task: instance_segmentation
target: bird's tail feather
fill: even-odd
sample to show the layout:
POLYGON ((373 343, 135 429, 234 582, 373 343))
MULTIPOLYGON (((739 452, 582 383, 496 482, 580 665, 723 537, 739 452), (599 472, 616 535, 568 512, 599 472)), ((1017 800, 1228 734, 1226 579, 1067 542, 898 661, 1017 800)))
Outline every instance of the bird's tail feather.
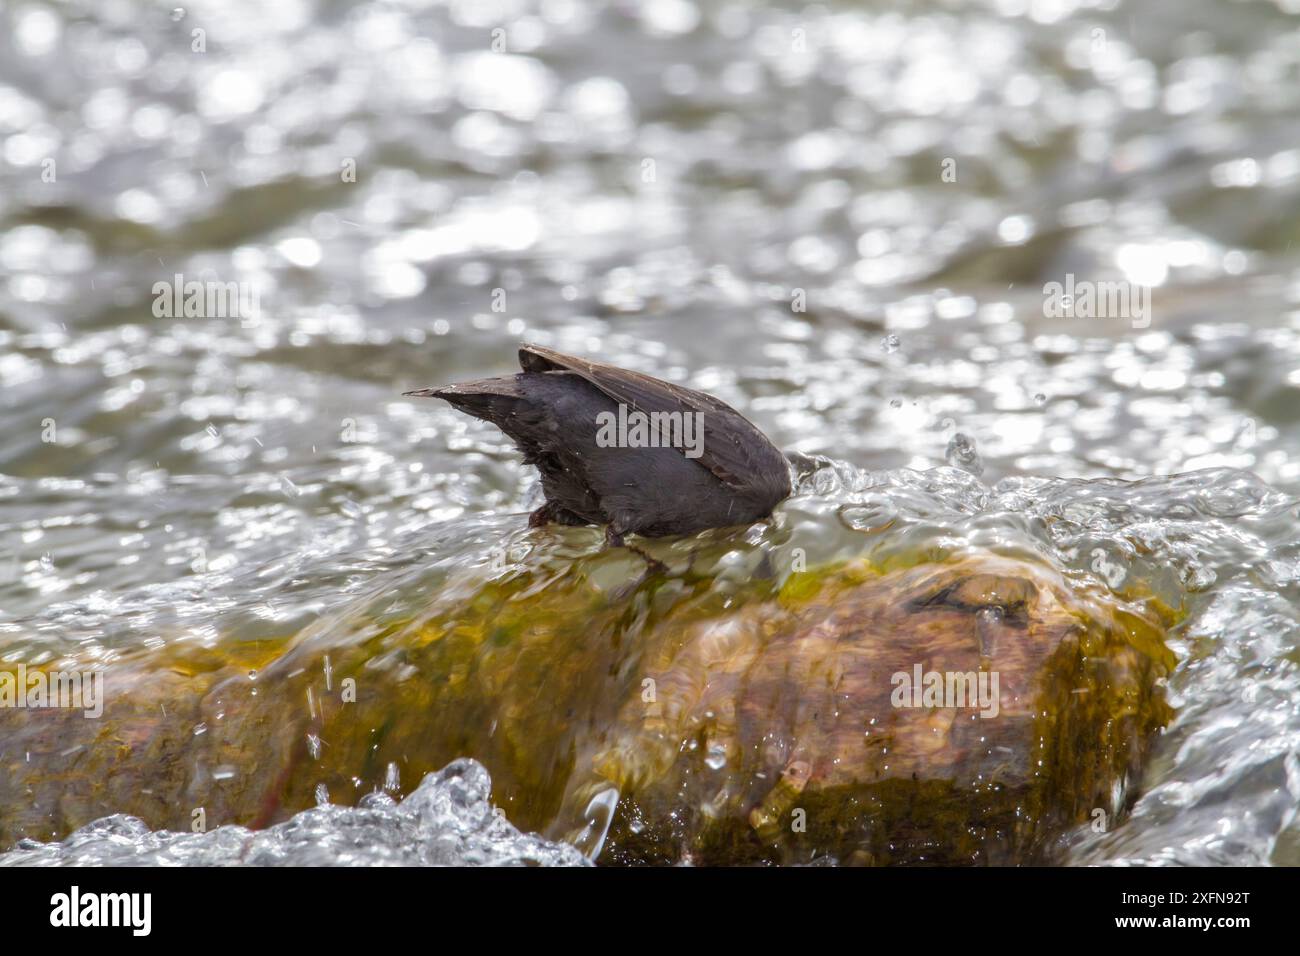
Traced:
POLYGON ((403 393, 408 396, 441 398, 470 415, 500 424, 504 417, 513 413, 524 396, 518 376, 492 378, 440 387, 432 387, 403 393))

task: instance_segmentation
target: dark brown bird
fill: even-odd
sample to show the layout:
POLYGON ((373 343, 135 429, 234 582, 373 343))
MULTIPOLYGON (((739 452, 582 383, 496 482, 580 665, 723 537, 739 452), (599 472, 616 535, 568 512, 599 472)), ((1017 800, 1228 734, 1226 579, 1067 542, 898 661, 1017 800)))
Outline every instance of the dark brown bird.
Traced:
POLYGON ((780 451, 745 417, 715 397, 639 373, 526 344, 519 351, 521 374, 410 392, 405 395, 443 398, 462 411, 497 425, 539 470, 546 503, 531 515, 530 524, 604 525, 613 544, 630 532, 651 537, 693 533, 704 529, 749 523, 766 517, 791 491, 788 464, 780 451))

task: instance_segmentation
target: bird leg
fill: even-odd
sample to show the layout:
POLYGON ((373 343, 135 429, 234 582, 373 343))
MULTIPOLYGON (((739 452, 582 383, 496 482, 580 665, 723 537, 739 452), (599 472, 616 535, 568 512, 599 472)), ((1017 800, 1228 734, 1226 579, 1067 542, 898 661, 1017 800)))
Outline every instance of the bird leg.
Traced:
POLYGON ((554 520, 554 515, 556 508, 553 503, 547 502, 537 509, 530 513, 528 524, 530 528, 535 528, 544 526, 554 520))
POLYGON ((541 527, 549 523, 556 523, 568 526, 578 526, 585 525, 590 523, 552 501, 548 501, 529 515, 529 528, 541 527))
POLYGON ((606 525, 605 533, 606 547, 611 548, 624 547, 642 557, 648 564, 648 574, 667 574, 669 569, 664 563, 655 558, 639 547, 625 544, 623 533, 618 531, 611 525, 606 525))

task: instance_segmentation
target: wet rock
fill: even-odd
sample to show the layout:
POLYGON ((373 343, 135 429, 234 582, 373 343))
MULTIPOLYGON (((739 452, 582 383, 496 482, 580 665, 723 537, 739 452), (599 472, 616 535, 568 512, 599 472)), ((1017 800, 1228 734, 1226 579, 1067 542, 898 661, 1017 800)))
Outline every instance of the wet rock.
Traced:
MULTIPOLYGON (((269 827, 287 839, 344 809, 330 806, 288 819, 325 798, 370 812, 375 801, 461 757, 473 756, 492 773, 492 798, 517 827, 570 842, 597 861, 613 863, 809 863, 828 857, 847 863, 1010 863, 1048 860, 1058 838, 1099 811, 1122 820, 1151 738, 1169 717, 1159 686, 1174 660, 1162 641, 1172 616, 1154 600, 1126 600, 1035 559, 926 551, 878 565, 859 559, 778 575, 772 553, 732 543, 713 558, 693 553, 673 574, 654 572, 621 549, 574 555, 558 547, 496 574, 472 568, 398 595, 387 587, 313 624, 284 647, 222 663, 234 650, 175 648, 111 666, 104 717, 94 721, 61 711, 1 713, 0 836, 54 839, 111 812, 131 812, 152 827, 187 830, 198 808, 211 826, 269 827), (902 682, 947 681, 948 698, 902 693, 902 682)), ((422 861, 462 860, 478 851, 457 841, 490 823, 487 776, 465 772, 414 801, 441 823, 419 843, 422 861)), ((356 851, 342 840, 320 842, 319 862, 356 851)), ((257 852, 275 853, 272 837, 257 852)))

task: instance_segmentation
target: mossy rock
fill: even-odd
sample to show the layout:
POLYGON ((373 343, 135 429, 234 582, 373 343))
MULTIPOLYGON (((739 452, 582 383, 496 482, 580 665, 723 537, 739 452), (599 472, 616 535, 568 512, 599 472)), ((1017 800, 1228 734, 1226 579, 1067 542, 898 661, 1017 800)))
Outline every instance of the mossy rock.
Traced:
POLYGON ((352 803, 375 788, 406 789, 459 756, 475 757, 492 771, 495 801, 517 826, 571 841, 603 862, 776 863, 833 859, 847 863, 1005 863, 1050 860, 1053 843, 1070 828, 1103 815, 1110 826, 1121 816, 1153 735, 1169 720, 1160 685, 1174 662, 1163 641, 1173 615, 1153 600, 1124 600, 1036 561, 978 553, 874 566, 859 559, 776 578, 707 572, 652 574, 638 557, 623 550, 514 567, 489 578, 478 568, 440 579, 427 598, 378 591, 273 649, 166 650, 109 665, 105 714, 96 721, 68 711, 0 712, 0 842, 56 838, 108 812, 131 812, 155 827, 188 829, 201 807, 205 823, 263 826, 315 803, 322 785, 333 802, 352 803), (911 674, 926 673, 997 677, 997 706, 906 706, 894 674, 911 674))

